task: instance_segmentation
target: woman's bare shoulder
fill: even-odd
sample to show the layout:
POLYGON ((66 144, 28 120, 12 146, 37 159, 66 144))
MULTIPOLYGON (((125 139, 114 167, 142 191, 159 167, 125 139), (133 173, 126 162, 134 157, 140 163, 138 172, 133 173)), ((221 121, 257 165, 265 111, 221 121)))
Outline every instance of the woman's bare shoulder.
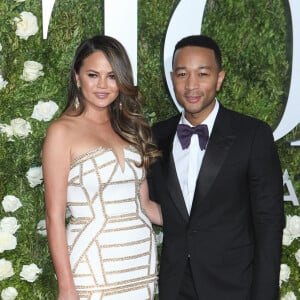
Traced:
POLYGON ((48 142, 47 141, 55 143, 65 144, 69 144, 70 142, 73 138, 73 136, 76 131, 77 124, 76 117, 72 117, 64 115, 63 115, 50 124, 47 130, 46 137, 45 141, 48 142))
POLYGON ((54 134, 52 133, 59 134, 69 134, 76 126, 76 117, 71 117, 66 115, 62 115, 56 120, 50 124, 47 130, 47 134, 54 134))

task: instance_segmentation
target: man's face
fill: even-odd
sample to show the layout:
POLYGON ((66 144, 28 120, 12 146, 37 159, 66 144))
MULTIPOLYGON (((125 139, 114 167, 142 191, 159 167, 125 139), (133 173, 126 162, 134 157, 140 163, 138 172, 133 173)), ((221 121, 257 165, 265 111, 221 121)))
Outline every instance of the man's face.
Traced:
POLYGON ((189 120, 192 125, 198 125, 206 118, 213 109, 215 104, 215 98, 216 94, 220 89, 225 75, 225 71, 220 71, 217 65, 214 54, 212 49, 194 46, 188 46, 177 50, 174 57, 173 70, 171 75, 174 90, 178 103, 183 106, 185 113, 185 117, 189 120))

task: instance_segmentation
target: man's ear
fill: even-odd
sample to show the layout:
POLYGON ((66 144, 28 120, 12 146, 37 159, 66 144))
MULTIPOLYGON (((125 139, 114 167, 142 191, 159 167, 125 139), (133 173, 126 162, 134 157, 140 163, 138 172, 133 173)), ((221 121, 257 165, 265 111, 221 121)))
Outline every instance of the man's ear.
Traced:
POLYGON ((225 76, 225 72, 226 71, 223 70, 219 71, 218 76, 216 91, 220 91, 220 90, 222 86, 223 81, 224 81, 225 76))

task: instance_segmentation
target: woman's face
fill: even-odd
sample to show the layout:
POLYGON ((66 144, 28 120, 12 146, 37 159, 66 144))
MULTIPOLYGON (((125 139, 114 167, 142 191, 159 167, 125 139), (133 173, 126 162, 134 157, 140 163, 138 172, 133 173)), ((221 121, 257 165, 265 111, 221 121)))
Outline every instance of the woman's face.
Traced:
POLYGON ((93 108, 98 110, 107 109, 110 104, 116 99, 119 94, 119 88, 116 81, 114 73, 112 69, 111 65, 102 51, 97 51, 92 54, 84 59, 81 67, 78 74, 76 74, 77 85, 79 85, 81 89, 85 102, 86 109, 93 108))

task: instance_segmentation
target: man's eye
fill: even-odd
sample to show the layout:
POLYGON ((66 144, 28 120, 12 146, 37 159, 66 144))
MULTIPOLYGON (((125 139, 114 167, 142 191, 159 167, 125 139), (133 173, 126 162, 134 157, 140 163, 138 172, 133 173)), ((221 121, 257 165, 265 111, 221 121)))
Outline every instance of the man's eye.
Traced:
POLYGON ((186 75, 186 73, 184 72, 179 72, 181 73, 177 73, 177 77, 185 77, 186 75))
POLYGON ((209 75, 206 73, 200 73, 200 77, 204 77, 209 75))

